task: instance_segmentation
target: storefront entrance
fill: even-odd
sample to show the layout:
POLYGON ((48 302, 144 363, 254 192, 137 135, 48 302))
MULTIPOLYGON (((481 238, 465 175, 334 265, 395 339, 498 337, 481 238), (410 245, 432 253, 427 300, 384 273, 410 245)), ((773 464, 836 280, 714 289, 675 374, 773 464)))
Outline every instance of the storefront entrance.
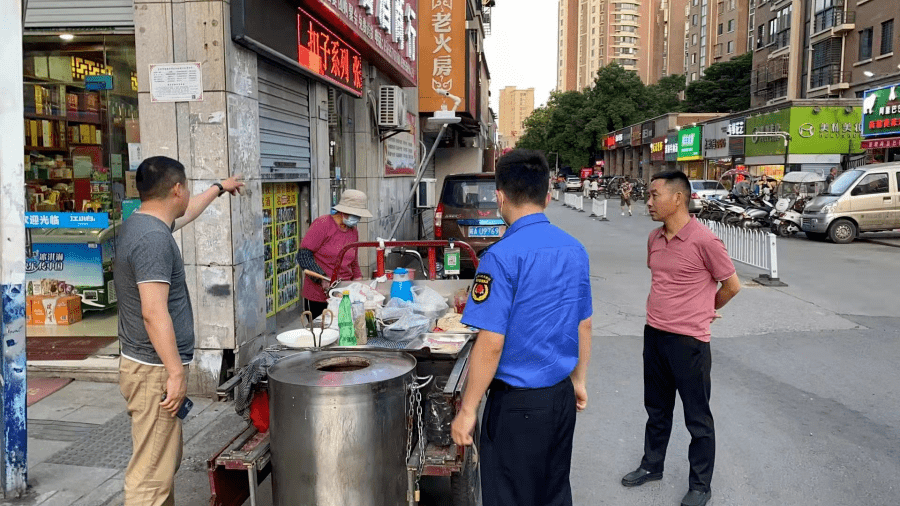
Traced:
POLYGON ((97 354, 118 355, 116 303, 112 267, 115 256, 117 231, 123 219, 138 206, 136 191, 125 175, 141 161, 134 35, 75 32, 25 34, 24 39, 24 164, 26 188, 26 223, 31 240, 26 266, 28 361, 69 360, 97 354))

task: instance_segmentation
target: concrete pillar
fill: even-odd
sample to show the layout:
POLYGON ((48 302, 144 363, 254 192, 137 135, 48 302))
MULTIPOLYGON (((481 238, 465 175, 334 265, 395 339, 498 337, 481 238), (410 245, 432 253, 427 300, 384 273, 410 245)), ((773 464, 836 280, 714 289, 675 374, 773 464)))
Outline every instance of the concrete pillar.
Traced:
POLYGON ((195 359, 191 372, 189 389, 194 393, 211 394, 217 386, 227 355, 265 332, 261 182, 259 175, 259 128, 256 54, 233 44, 231 37, 229 4, 223 1, 135 0, 135 20, 142 148, 145 156, 164 155, 177 159, 185 165, 192 193, 205 191, 213 183, 236 174, 243 175, 246 186, 242 197, 220 197, 195 222, 176 234, 183 253, 188 285, 193 304, 196 340, 195 359), (150 103, 148 75, 150 63, 201 62, 204 97, 202 102, 150 103))
POLYGON ((4 133, 0 137, 0 235, 0 312, 0 333, 2 352, 0 376, 3 399, 2 409, 3 429, 0 441, 3 450, 0 474, 4 498, 21 497, 27 490, 26 376, 25 249, 24 210, 25 206, 23 153, 22 148, 25 144, 22 122, 24 111, 23 99, 22 18, 21 3, 17 0, 0 0, 0 68, 4 69, 0 79, 0 127, 4 133))

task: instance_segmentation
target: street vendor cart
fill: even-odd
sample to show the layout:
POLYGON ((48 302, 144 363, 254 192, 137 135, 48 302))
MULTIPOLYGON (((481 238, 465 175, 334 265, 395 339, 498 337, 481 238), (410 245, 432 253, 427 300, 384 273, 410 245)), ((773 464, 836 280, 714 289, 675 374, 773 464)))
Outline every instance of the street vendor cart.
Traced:
MULTIPOLYGON (((457 249, 469 255, 477 268, 478 260, 474 251, 467 243, 444 241, 397 241, 349 244, 339 256, 351 248, 374 247, 378 253, 375 290, 388 298, 392 281, 384 279, 384 253, 394 247, 427 250, 428 265, 421 266, 428 279, 412 280, 413 287, 430 288, 448 300, 448 314, 437 320, 438 325, 456 321, 451 333, 440 327, 400 342, 379 338, 359 346, 287 346, 274 337, 263 353, 275 357, 256 387, 268 394, 271 425, 266 433, 250 425, 207 461, 211 492, 210 506, 239 506, 249 498, 252 506, 258 506, 256 487, 268 474, 273 474, 273 504, 417 505, 419 501, 419 483, 422 476, 449 476, 454 506, 474 506, 480 497, 477 467, 477 446, 459 447, 450 438, 450 423, 459 408, 468 375, 470 354, 477 331, 458 324, 459 294, 467 293, 472 280, 440 279, 435 259, 438 253, 457 249)), ((238 380, 219 387, 222 392, 238 387, 238 380)), ((317 321, 324 336, 327 314, 317 321)), ((332 286, 341 289, 352 284, 340 280, 332 286)))

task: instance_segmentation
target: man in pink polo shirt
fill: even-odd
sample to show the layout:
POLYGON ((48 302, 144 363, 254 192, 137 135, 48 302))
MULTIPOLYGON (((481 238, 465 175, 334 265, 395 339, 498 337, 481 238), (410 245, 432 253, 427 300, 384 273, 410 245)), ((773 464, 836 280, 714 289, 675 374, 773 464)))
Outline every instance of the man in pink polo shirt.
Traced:
POLYGON ((716 312, 740 291, 740 282, 725 246, 713 233, 688 213, 691 189, 687 175, 678 171, 659 173, 652 178, 648 206, 653 221, 663 222, 663 226, 651 232, 648 242, 648 265, 652 274, 651 290, 647 303, 647 324, 644 331, 644 400, 648 418, 645 433, 644 455, 639 468, 623 477, 622 485, 631 487, 662 478, 666 449, 671 431, 676 390, 682 399, 686 425, 692 437, 688 455, 690 464, 689 490, 682 500, 682 506, 703 506, 709 501, 715 454, 715 440, 713 419, 709 404, 711 385, 710 323, 719 316, 716 312))

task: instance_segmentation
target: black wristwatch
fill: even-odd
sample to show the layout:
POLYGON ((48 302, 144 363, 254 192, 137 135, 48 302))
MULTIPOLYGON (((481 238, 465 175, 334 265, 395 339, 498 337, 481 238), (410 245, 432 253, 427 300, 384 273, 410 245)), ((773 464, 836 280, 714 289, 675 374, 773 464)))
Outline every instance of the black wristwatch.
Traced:
POLYGON ((213 186, 217 186, 219 189, 220 190, 218 196, 222 196, 226 192, 223 185, 221 183, 217 182, 213 183, 213 186))

